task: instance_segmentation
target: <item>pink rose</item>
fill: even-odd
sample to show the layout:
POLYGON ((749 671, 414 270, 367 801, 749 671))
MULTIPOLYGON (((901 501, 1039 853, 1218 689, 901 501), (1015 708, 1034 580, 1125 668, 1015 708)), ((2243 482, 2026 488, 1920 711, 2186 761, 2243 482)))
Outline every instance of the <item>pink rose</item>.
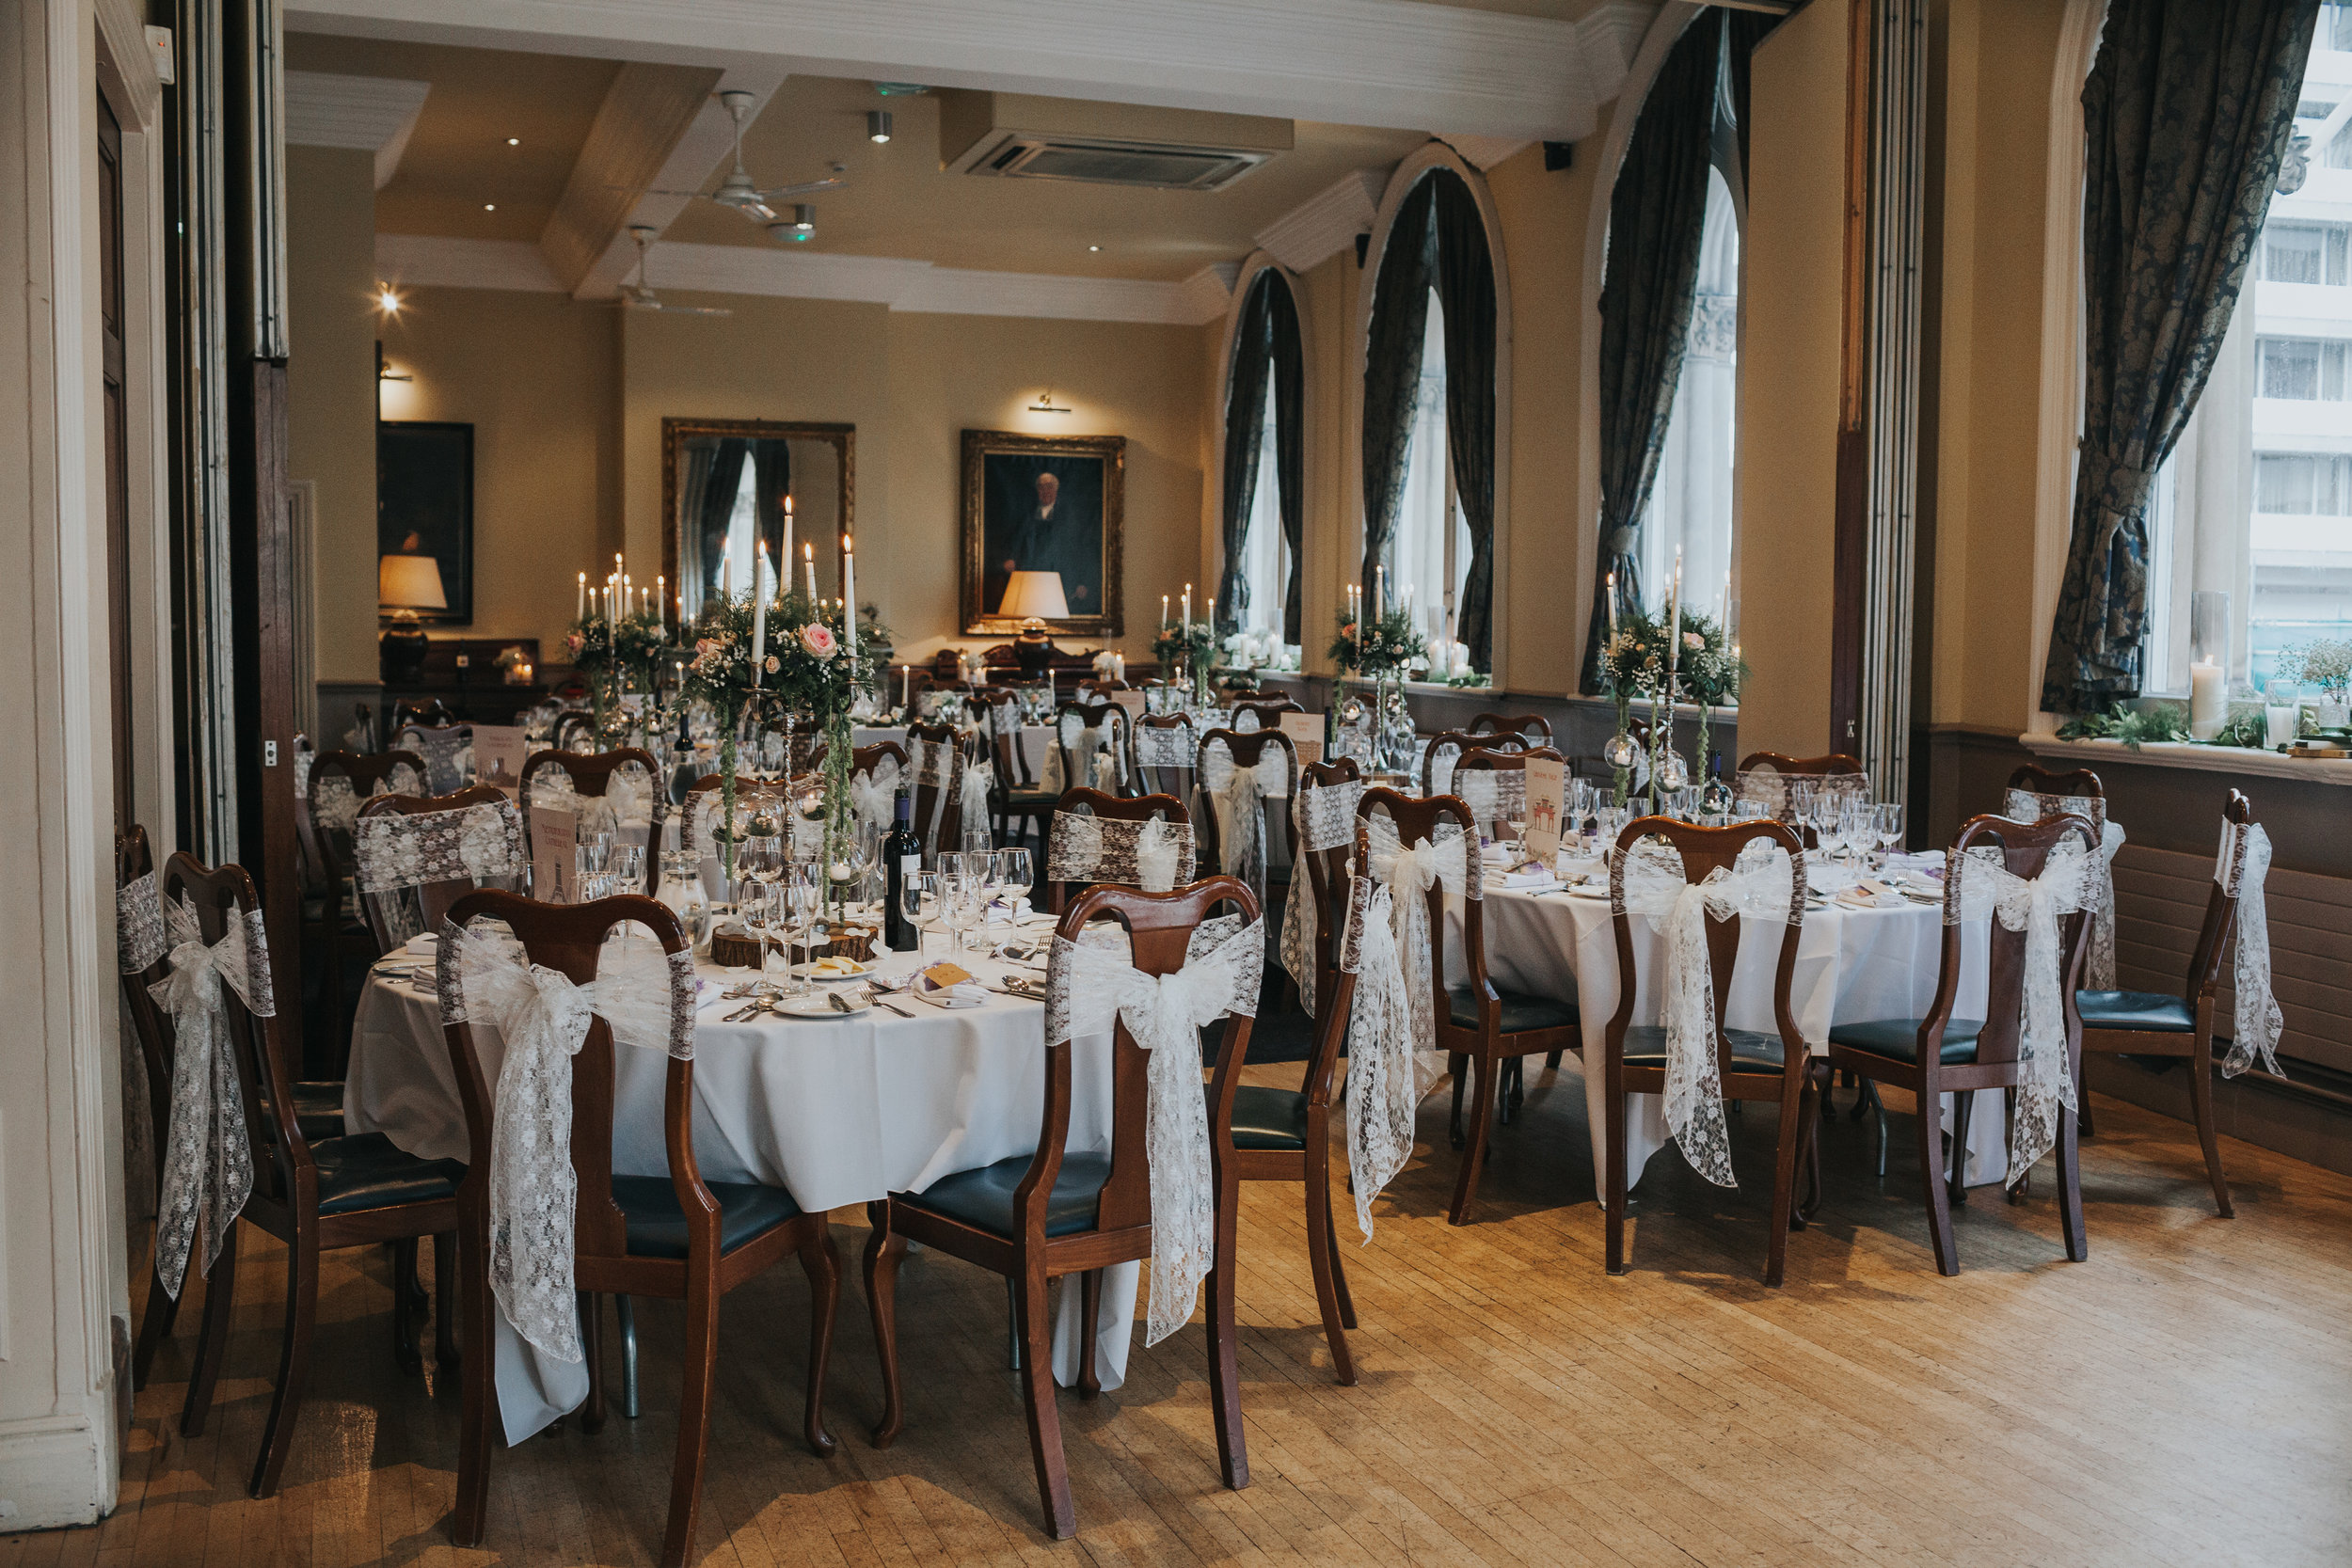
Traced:
POLYGON ((775 655, 769 655, 765 660, 764 667, 765 672, 769 673, 776 673, 780 669, 780 659, 775 655))
POLYGON ((807 653, 819 660, 830 659, 838 650, 837 641, 830 628, 819 623, 812 622, 803 626, 799 633, 799 640, 807 653))
POLYGON ((579 632, 568 633, 565 639, 566 647, 572 655, 577 656, 584 646, 584 637, 579 632))
POLYGON ((1682 634, 1683 644, 1686 648, 1694 651, 1702 651, 1706 645, 1704 637, 1700 633, 1687 631, 1682 634))

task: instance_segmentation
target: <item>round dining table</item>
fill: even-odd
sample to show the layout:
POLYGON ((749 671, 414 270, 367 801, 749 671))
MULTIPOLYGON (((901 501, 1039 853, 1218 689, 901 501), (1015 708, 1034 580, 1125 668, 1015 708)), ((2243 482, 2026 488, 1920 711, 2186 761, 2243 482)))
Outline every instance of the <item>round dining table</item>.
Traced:
MULTIPOLYGON (((1597 1193, 1605 1193, 1605 1085, 1600 1071, 1607 1026, 1619 1002, 1620 981, 1605 868, 1599 858, 1561 861, 1557 877, 1509 879, 1490 849, 1482 916, 1488 977, 1496 987, 1576 1001, 1597 1193)), ((1891 893, 1815 897, 1804 913, 1791 987, 1791 1013, 1814 1055, 1824 1054, 1832 1025, 1926 1014, 1940 977, 1943 906, 1891 893)), ((1782 931, 1778 922, 1743 917, 1736 967, 1724 1005, 1724 1026, 1776 1033, 1772 989, 1782 931)), ((2007 1159, 2004 1090, 1979 1090, 1970 1116, 1965 1181, 1973 1185, 2002 1180, 2007 1159)), ((1639 914, 1629 917, 1636 972, 1633 1022, 1658 1023, 1664 962, 1664 938, 1639 914)), ((1661 1095, 1629 1093, 1625 1121, 1629 1188, 1669 1137, 1661 1095)), ((1982 922, 1963 928, 1955 1017, 1982 1018, 1986 993, 1989 931, 1982 922)), ((1466 978, 1460 900, 1448 899, 1448 982, 1466 978)), ((1948 1093, 1942 1111, 1947 1131, 1954 1119, 1948 1093)))
MULTIPOLYGON (((859 1205, 1036 1149, 1043 1114, 1044 1006, 1000 990, 1009 975, 1041 982, 1041 969, 965 953, 956 959, 988 989, 980 1006, 946 1008, 901 991, 853 1016, 733 1018, 744 1001, 729 997, 754 972, 699 964, 692 1124, 696 1159, 706 1180, 781 1185, 806 1212, 859 1205)), ((419 1158, 469 1159, 469 1145, 427 955, 399 950, 374 966, 357 1009, 343 1102, 349 1132, 378 1132, 419 1158)), ((621 1175, 668 1176, 662 1124, 667 1055, 616 1046, 612 1170, 621 1175)), ((1111 1129, 1110 1036, 1074 1039, 1068 1150, 1107 1151, 1111 1129)), ((1096 1370, 1104 1389, 1123 1383, 1141 1265, 1134 1261, 1106 1268, 1096 1324, 1096 1370)), ((1061 1291, 1054 1341, 1055 1375, 1065 1386, 1076 1383, 1080 1291, 1061 1291)), ((494 1031, 478 1024, 474 1035, 485 1079, 495 1085, 505 1053, 494 1031)), ((885 952, 874 965, 879 979, 902 977, 919 965, 916 954, 885 952)), ((946 938, 927 938, 933 961, 944 955, 946 938)))

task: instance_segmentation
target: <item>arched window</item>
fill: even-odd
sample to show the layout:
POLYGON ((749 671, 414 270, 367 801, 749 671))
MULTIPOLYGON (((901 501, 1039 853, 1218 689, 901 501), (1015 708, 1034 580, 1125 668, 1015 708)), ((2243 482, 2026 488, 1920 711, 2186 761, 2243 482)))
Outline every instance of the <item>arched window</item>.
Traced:
POLYGON ((1726 613, 1734 545, 1734 486, 1740 224, 1722 168, 1710 169, 1702 232, 1698 276, 1683 360, 1652 490, 1644 513, 1636 554, 1652 611, 1661 614, 1678 546, 1682 552, 1686 606, 1710 617, 1726 613))
POLYGON ((1296 304, 1286 276, 1270 264, 1256 272, 1243 299, 1228 375, 1222 503, 1223 574, 1218 595, 1217 632, 1278 633, 1284 643, 1299 642, 1301 589, 1300 548, 1303 531, 1303 352, 1296 304))
POLYGON ((1460 172, 1439 164, 1420 173, 1396 208, 1375 277, 1364 368, 1363 455, 1365 548, 1362 576, 1368 597, 1385 582, 1384 610, 1409 606, 1417 628, 1434 642, 1450 635, 1464 645, 1471 668, 1492 669, 1499 293, 1493 258, 1477 197, 1460 172))

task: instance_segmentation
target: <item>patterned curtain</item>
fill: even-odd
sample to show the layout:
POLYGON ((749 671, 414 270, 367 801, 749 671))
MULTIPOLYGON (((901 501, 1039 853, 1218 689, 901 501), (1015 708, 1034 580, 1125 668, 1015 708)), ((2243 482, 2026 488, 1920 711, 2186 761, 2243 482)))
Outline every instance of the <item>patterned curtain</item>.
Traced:
POLYGON ((1283 641, 1301 643, 1302 602, 1304 433, 1303 426, 1303 346, 1296 304, 1287 280, 1269 272, 1269 308, 1279 512, 1288 557, 1283 641))
POLYGON ((2113 0, 2083 99, 2087 142, 2084 204, 2085 396, 2069 555, 2054 621, 2040 705, 2050 712, 2089 712, 2138 694, 2148 595, 2146 513, 2155 474, 2178 439, 2217 358, 2261 230, 2294 123, 2318 0, 2113 0))
POLYGON ((1455 485, 1471 547, 1462 594, 1458 639, 1469 646, 1474 668, 1491 671, 1495 469, 1497 302, 1492 261, 1484 222, 1471 191, 1457 174, 1439 168, 1425 182, 1434 193, 1433 223, 1437 244, 1437 288, 1443 313, 1448 447, 1455 485))
POLYGON ((1600 314, 1599 407, 1601 501, 1597 557, 1581 687, 1588 695, 1601 690, 1600 653, 1610 617, 1608 578, 1614 572, 1619 609, 1637 609, 1642 598, 1634 552, 1641 519, 1654 483, 1678 383, 1695 293, 1720 75, 1723 28, 1703 20, 1684 32, 1664 61, 1642 105, 1613 190, 1600 314))
POLYGON ((800 578, 800 562, 784 560, 784 500, 792 488, 787 441, 782 438, 761 437, 747 442, 755 472, 755 540, 766 539, 781 584, 787 589, 800 578))
POLYGON ((1362 472, 1365 539, 1360 581, 1371 584, 1376 565, 1385 559, 1406 478, 1413 401, 1419 386, 1428 296, 1437 267, 1437 243, 1431 221, 1436 182, 1424 178, 1409 191, 1398 210, 1375 276, 1365 363, 1362 439, 1362 472))
MULTIPOLYGON (((711 464, 703 487, 698 530, 705 544, 705 595, 715 597, 718 581, 717 566, 726 545, 730 521, 740 485, 741 472, 748 456, 749 443, 740 437, 723 437, 715 444, 711 464)), ((749 564, 738 562, 735 575, 738 582, 749 588, 752 575, 749 564)))
POLYGON ((1222 531, 1224 563, 1218 594, 1216 630, 1219 636, 1249 625, 1248 614, 1250 587, 1244 566, 1244 550, 1262 454, 1260 449, 1269 380, 1271 346, 1271 298, 1281 282, 1272 268, 1259 272, 1246 298, 1230 367, 1223 464, 1222 531))

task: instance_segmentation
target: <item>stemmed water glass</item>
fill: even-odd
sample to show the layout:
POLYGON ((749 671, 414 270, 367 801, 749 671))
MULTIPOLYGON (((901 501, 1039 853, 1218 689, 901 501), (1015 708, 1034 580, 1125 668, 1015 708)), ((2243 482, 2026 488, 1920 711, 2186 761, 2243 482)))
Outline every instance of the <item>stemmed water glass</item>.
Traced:
POLYGON ((994 879, 1002 895, 1009 895, 1017 912, 1020 900, 1030 897, 1034 889, 1032 851, 1023 847, 993 851, 993 858, 995 863, 994 879))
MULTIPOLYGON (((797 935, 803 957, 803 970, 813 958, 813 937, 817 928, 826 886, 823 868, 809 864, 788 865, 781 876, 787 905, 785 919, 788 961, 791 939, 797 935)), ((803 993, 814 989, 814 979, 803 973, 797 990, 803 993)))
POLYGON ((1873 831, 1883 856, 1891 856, 1905 840, 1904 805, 1897 801, 1882 801, 1873 808, 1873 831))
POLYGON ((948 929, 952 942, 951 951, 959 957, 967 951, 965 934, 978 925, 984 911, 984 866, 975 867, 971 858, 961 853, 945 853, 940 856, 940 911, 942 924, 948 929))

